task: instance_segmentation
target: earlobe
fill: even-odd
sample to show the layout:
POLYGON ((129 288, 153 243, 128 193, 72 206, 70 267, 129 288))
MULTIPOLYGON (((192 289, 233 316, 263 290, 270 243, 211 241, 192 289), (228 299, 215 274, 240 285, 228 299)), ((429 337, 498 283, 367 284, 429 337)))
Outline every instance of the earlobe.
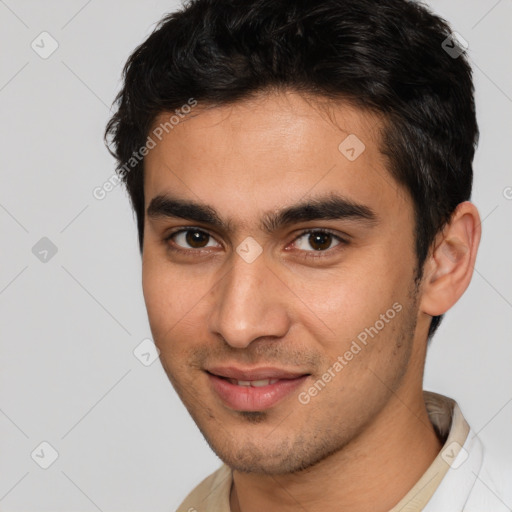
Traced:
POLYGON ((481 235, 481 221, 476 207, 471 202, 464 202, 458 205, 449 222, 437 236, 430 254, 425 264, 425 270, 423 280, 423 290, 420 307, 421 311, 432 316, 438 316, 443 314, 455 304, 467 288, 471 280, 481 235))

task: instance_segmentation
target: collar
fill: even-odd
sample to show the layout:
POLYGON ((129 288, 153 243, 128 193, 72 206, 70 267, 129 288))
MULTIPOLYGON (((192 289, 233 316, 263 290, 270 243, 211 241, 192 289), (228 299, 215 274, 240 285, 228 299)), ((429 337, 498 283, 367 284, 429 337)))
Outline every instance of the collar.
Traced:
POLYGON ((424 391, 424 398, 429 418, 435 429, 440 439, 445 440, 442 449, 418 482, 390 512, 438 512, 446 510, 457 510, 462 511, 472 489, 474 485, 482 463, 482 447, 480 442, 468 425, 457 403, 451 398, 432 392, 424 391))

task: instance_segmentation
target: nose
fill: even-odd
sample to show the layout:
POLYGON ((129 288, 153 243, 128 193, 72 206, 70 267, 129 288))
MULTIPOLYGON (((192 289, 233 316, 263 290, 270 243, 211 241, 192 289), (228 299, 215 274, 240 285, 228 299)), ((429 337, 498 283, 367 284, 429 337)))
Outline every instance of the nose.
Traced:
POLYGON ((214 289, 210 298, 212 311, 209 317, 209 331, 222 337, 232 348, 246 348, 255 340, 269 337, 273 339, 283 337, 290 327, 290 318, 286 304, 287 295, 284 290, 286 286, 268 265, 262 253, 255 261, 249 263, 235 253, 233 254, 230 268, 214 289))

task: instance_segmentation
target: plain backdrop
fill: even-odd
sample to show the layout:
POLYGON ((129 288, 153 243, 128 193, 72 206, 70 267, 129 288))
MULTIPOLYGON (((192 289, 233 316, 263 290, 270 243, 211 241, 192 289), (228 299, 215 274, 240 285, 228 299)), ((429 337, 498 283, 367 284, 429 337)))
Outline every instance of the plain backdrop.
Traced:
MULTIPOLYGON (((221 464, 212 453, 170 385, 158 360, 147 366, 133 353, 144 339, 151 338, 141 290, 141 267, 133 216, 124 190, 119 186, 98 201, 91 192, 111 177, 115 164, 101 140, 112 102, 120 86, 120 71, 131 51, 149 35, 158 19, 178 6, 175 1, 80 0, 64 1, 0 0, 0 107, 1 111, 0 154, 0 323, 0 511, 173 511, 195 484, 221 464)), ((436 0, 429 3, 467 41, 474 74, 481 138, 475 161, 474 200, 483 218, 483 238, 471 287, 445 319, 428 352, 424 388, 454 397, 488 450, 510 459, 512 414, 512 270, 512 127, 512 73, 509 60, 512 53, 512 1, 436 0)))

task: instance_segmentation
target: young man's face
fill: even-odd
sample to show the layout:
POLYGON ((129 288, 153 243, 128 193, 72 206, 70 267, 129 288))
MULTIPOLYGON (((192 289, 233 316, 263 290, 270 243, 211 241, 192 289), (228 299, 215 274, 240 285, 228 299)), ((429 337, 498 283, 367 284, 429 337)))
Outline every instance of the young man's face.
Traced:
POLYGON ((152 332, 170 380, 212 448, 229 466, 242 471, 285 473, 313 465, 366 432, 389 405, 391 396, 409 397, 420 390, 428 319, 418 311, 418 296, 414 281, 416 266, 413 206, 411 199, 386 170, 387 163, 378 148, 381 124, 376 117, 342 104, 332 108, 335 124, 324 111, 295 93, 264 96, 230 106, 196 110, 169 132, 146 157, 144 190, 147 209, 143 253, 143 287, 152 332), (331 199, 329 216, 306 209, 279 217, 285 209, 331 199), (195 217, 199 208, 177 211, 175 200, 206 207, 213 218, 195 217))

